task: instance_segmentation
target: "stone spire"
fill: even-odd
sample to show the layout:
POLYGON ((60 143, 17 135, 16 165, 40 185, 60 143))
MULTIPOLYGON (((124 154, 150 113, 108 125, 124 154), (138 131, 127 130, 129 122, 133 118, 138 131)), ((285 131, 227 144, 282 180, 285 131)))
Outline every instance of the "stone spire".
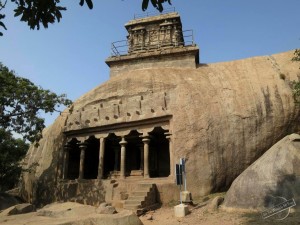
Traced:
POLYGON ((106 60, 107 65, 111 68, 110 77, 115 76, 121 71, 144 68, 167 67, 195 68, 199 61, 199 49, 194 42, 192 30, 183 31, 180 17, 178 13, 175 12, 171 13, 155 16, 131 20, 124 27, 128 30, 127 40, 112 43, 112 56, 106 60), (124 47, 127 47, 126 51, 124 51, 124 47))

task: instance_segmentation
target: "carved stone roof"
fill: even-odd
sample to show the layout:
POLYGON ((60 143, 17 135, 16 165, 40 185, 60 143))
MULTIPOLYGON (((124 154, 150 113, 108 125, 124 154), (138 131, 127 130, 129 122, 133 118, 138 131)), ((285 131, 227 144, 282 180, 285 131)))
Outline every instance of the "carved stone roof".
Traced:
POLYGON ((126 29, 127 28, 131 26, 135 26, 137 24, 152 24, 153 22, 162 21, 170 19, 178 19, 180 22, 181 24, 180 16, 177 12, 173 12, 173 13, 164 14, 156 16, 141 18, 132 20, 125 24, 126 29))
POLYGON ((166 14, 132 20, 124 25, 128 32, 127 40, 120 44, 122 42, 115 42, 117 45, 112 44, 112 51, 115 53, 105 61, 111 69, 110 77, 115 76, 121 71, 126 71, 134 69, 161 67, 176 67, 195 68, 199 61, 199 48, 194 43, 192 30, 189 30, 189 34, 185 36, 182 26, 180 17, 178 13, 175 12, 166 14), (119 51, 119 47, 128 47, 126 53, 119 51))

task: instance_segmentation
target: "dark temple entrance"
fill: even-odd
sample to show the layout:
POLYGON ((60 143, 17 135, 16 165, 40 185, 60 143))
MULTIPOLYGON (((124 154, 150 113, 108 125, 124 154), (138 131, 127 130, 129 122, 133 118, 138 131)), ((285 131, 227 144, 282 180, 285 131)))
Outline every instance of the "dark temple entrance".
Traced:
POLYGON ((136 131, 137 130, 133 130, 125 137, 127 142, 126 149, 126 155, 127 153, 126 160, 126 174, 132 176, 142 176, 143 166, 143 143, 141 139, 141 134, 136 131))
POLYGON ((100 147, 99 139, 97 139, 93 136, 91 136, 87 141, 87 148, 85 151, 85 160, 84 175, 84 179, 96 179, 98 174, 99 155, 99 145, 100 147))
POLYGON ((149 159, 149 169, 150 177, 168 177, 170 174, 170 163, 169 146, 169 142, 166 138, 165 133, 166 131, 160 127, 155 127, 153 131, 149 133, 151 138, 150 144, 149 159))
POLYGON ((112 171, 120 171, 120 146, 119 141, 120 143, 121 138, 116 136, 115 134, 109 134, 105 141, 105 150, 104 157, 103 174, 103 178, 109 178, 111 174, 112 171))
POLYGON ((69 158, 68 167, 67 179, 72 179, 70 180, 77 179, 79 175, 80 151, 78 144, 78 140, 74 138, 70 141, 69 145, 70 144, 69 158))

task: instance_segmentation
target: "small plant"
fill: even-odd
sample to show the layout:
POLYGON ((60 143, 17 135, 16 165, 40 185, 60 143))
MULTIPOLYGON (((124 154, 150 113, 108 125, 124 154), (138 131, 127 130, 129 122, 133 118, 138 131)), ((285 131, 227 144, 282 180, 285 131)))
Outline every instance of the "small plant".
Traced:
POLYGON ((300 49, 296 49, 294 53, 294 58, 293 56, 292 61, 300 61, 300 49))
MULTIPOLYGON (((300 49, 296 49, 294 53, 294 58, 293 56, 292 61, 300 62, 300 49)), ((300 67, 299 68, 300 70, 300 67)))
POLYGON ((291 86, 293 94, 293 96, 296 104, 297 102, 299 105, 300 101, 300 81, 293 81, 291 82, 291 86))

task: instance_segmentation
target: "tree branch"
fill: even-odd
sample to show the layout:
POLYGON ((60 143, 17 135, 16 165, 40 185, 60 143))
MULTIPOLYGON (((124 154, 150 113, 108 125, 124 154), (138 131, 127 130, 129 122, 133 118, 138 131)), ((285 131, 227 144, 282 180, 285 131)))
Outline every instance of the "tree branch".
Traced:
POLYGON ((2 4, 1 0, 0 3, 0 11, 5 8, 6 4, 7 4, 7 0, 6 0, 4 4, 2 4))

